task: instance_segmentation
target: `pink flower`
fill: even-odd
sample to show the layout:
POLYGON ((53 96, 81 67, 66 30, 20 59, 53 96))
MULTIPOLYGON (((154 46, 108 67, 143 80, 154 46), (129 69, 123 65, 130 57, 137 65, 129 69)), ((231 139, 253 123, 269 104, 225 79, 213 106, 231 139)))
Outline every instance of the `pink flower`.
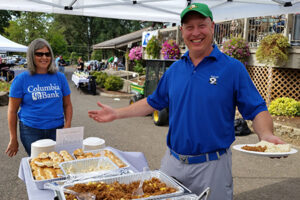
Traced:
POLYGON ((165 60, 166 59, 178 59, 180 55, 180 51, 178 46, 174 40, 168 40, 164 42, 162 46, 161 52, 165 60))
POLYGON ((130 49, 129 55, 128 55, 130 60, 141 60, 142 58, 142 47, 140 46, 136 47, 134 47, 130 49))

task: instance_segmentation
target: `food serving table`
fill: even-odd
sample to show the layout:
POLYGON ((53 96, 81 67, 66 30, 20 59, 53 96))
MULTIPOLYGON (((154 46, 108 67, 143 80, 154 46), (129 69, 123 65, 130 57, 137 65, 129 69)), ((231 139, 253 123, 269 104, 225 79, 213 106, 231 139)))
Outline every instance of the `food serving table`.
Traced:
MULTIPOLYGON (((25 182, 29 200, 38 200, 45 199, 49 200, 54 199, 55 195, 54 191, 50 190, 41 190, 37 188, 33 181, 31 177, 31 171, 30 167, 28 163, 28 157, 24 157, 26 158, 22 158, 19 169, 19 172, 18 177, 25 182)), ((109 147, 110 148, 115 151, 127 161, 130 165, 129 169, 133 171, 134 172, 139 172, 143 171, 143 168, 148 166, 147 160, 142 152, 123 152, 113 148, 109 147)))
POLYGON ((89 79, 84 77, 80 77, 74 74, 72 76, 72 80, 76 86, 77 87, 79 87, 80 83, 89 83, 89 79))

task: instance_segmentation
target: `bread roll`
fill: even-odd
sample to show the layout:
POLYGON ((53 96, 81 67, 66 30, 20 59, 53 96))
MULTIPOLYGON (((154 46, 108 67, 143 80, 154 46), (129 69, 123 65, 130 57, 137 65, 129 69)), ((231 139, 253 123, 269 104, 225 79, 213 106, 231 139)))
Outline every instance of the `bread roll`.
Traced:
POLYGON ((38 158, 34 158, 36 159, 33 159, 33 162, 39 167, 45 167, 46 165, 43 161, 43 159, 38 158))
POLYGON ((53 158, 58 157, 61 156, 56 152, 52 151, 54 152, 51 152, 48 154, 51 159, 55 159, 53 158))
POLYGON ((34 172, 33 170, 33 175, 36 180, 43 180, 47 179, 46 175, 45 174, 44 169, 40 167, 38 167, 34 172))
POLYGON ((80 156, 82 156, 84 154, 83 149, 79 148, 81 149, 76 149, 73 153, 75 157, 80 156))
POLYGON ((61 152, 60 150, 60 155, 63 157, 64 161, 68 161, 75 160, 73 158, 67 151, 63 150, 61 152))
POLYGON ((45 159, 49 157, 48 155, 49 154, 45 152, 41 152, 38 156, 38 158, 45 159))
POLYGON ((46 167, 53 167, 53 161, 51 159, 47 158, 48 159, 42 159, 42 161, 46 167))
POLYGON ((64 175, 62 170, 60 169, 54 169, 57 175, 57 176, 64 175))
POLYGON ((52 168, 44 168, 44 172, 46 176, 47 179, 52 179, 57 178, 57 175, 54 169, 52 168))

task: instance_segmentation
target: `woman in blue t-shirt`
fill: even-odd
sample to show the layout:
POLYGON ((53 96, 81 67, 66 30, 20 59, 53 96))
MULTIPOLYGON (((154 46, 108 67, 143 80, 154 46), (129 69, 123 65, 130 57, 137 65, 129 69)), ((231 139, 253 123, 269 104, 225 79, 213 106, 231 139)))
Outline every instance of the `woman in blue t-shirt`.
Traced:
POLYGON ((6 154, 11 157, 17 154, 18 150, 17 129, 17 122, 19 119, 19 128, 21 141, 29 157, 31 153, 31 143, 41 139, 49 139, 56 140, 56 129, 63 128, 67 128, 71 127, 72 113, 72 105, 70 95, 71 92, 65 75, 57 71, 53 61, 53 53, 51 47, 47 41, 43 39, 36 39, 29 45, 27 53, 28 70, 15 77, 13 81, 10 89, 8 111, 8 121, 10 136, 10 140, 6 150, 6 154))

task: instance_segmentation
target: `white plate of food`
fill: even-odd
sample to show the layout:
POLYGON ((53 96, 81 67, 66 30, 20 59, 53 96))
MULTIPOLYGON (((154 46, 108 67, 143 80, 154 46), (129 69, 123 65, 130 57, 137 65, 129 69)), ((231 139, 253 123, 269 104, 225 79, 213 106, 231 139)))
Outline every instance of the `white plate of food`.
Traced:
POLYGON ((282 157, 297 153, 299 151, 293 148, 290 148, 290 151, 286 152, 262 152, 250 150, 246 150, 242 148, 246 146, 251 148, 252 147, 256 147, 257 144, 238 144, 233 146, 233 149, 246 153, 255 155, 259 156, 274 157, 282 157))

